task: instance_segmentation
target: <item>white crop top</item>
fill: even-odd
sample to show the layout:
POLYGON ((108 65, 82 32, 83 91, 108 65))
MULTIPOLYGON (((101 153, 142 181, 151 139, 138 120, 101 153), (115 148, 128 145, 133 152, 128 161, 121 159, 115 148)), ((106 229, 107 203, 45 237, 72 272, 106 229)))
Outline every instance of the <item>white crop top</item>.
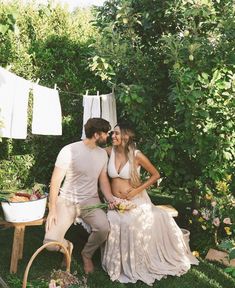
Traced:
MULTIPOLYGON (((129 161, 127 161, 118 174, 115 165, 115 152, 113 148, 112 147, 111 153, 108 164, 108 174, 110 178, 115 178, 130 179, 130 165, 129 161)), ((137 169, 138 173, 140 173, 140 165, 137 169)), ((140 150, 135 150, 135 156, 139 151, 140 150)))

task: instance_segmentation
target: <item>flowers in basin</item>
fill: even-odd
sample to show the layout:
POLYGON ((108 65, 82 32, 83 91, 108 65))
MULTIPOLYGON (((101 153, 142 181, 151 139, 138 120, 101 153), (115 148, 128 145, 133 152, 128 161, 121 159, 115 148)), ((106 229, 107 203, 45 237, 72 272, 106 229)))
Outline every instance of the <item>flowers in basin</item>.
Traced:
POLYGON ((8 191, 0 191, 0 201, 3 202, 24 202, 36 200, 41 199, 47 197, 47 195, 45 191, 46 185, 38 183, 35 183, 33 187, 31 189, 19 190, 15 191, 11 190, 12 191, 6 190, 8 191))

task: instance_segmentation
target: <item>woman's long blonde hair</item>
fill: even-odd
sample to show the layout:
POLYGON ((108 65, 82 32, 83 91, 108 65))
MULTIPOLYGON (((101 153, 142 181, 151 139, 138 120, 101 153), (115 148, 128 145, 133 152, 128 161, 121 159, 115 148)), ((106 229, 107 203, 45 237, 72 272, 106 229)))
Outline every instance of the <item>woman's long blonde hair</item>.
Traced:
POLYGON ((135 155, 136 145, 134 141, 135 135, 134 131, 133 130, 128 123, 122 122, 120 123, 119 123, 114 127, 119 127, 121 132, 121 135, 124 146, 124 152, 126 156, 126 157, 130 163, 130 179, 132 187, 137 188, 141 183, 140 179, 136 164, 135 155), (129 137, 124 137, 127 136, 129 137))

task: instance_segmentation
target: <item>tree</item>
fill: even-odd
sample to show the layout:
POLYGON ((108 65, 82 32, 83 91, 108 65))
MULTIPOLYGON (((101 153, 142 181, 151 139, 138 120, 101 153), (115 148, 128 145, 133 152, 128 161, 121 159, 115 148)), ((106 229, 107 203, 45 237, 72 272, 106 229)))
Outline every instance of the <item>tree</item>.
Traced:
POLYGON ((100 29, 101 38, 96 43, 96 55, 93 59, 93 68, 97 75, 105 74, 107 85, 116 85, 118 98, 121 105, 122 114, 135 122, 138 130, 142 148, 159 167, 166 179, 164 184, 165 188, 177 198, 184 199, 190 199, 193 207, 197 206, 206 194, 219 195, 218 182, 227 182, 229 194, 234 186, 234 179, 227 181, 234 172, 235 145, 234 98, 235 87, 234 50, 234 40, 235 26, 233 4, 231 0, 217 1, 206 0, 176 1, 164 1, 152 0, 138 1, 124 0, 122 1, 109 1, 99 9, 95 25, 100 29), (105 64, 102 69, 96 65, 98 58, 105 64))
POLYGON ((32 97, 30 97, 28 129, 28 138, 24 141, 4 138, 0 146, 0 189, 12 185, 21 187, 30 186, 34 181, 48 184, 57 154, 61 147, 71 142, 78 140, 82 130, 82 96, 88 88, 92 92, 99 90, 105 91, 106 85, 90 71, 89 64, 92 49, 90 45, 94 42, 97 32, 90 22, 93 18, 92 12, 88 10, 77 10, 73 13, 69 13, 66 9, 60 6, 42 5, 37 6, 33 3, 22 6, 16 3, 0 5, 0 58, 2 67, 10 67, 10 71, 35 83, 39 77, 39 84, 44 86, 53 88, 56 83, 59 91, 63 117, 63 137, 31 135, 32 101, 32 97))

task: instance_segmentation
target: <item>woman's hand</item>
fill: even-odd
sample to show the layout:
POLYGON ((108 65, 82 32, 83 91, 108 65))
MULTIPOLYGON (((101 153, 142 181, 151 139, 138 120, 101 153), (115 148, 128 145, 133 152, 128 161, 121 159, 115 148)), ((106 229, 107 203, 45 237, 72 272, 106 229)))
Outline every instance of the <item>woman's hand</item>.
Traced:
POLYGON ((126 199, 129 200, 130 200, 135 196, 141 192, 138 188, 130 188, 127 192, 126 199))

